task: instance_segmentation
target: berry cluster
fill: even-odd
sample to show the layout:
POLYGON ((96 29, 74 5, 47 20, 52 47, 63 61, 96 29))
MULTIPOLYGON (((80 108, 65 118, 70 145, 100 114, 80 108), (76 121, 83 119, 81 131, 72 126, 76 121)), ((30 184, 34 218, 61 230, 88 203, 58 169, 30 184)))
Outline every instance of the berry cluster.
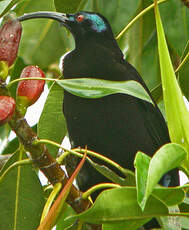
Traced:
MULTIPOLYGON (((24 115, 26 111, 27 107, 35 103, 38 99, 43 91, 45 82, 44 80, 35 80, 31 79, 26 80, 26 79, 19 82, 17 87, 16 100, 9 95, 0 95, 0 126, 11 120, 15 110, 16 106, 20 112, 24 115)), ((22 32, 22 26, 18 20, 10 20, 4 24, 0 30, 0 82, 3 83, 5 82, 7 78, 9 73, 9 69, 14 63, 17 57, 18 49, 22 32)), ((20 78, 45 78, 44 72, 37 66, 26 66, 22 71, 20 78)))

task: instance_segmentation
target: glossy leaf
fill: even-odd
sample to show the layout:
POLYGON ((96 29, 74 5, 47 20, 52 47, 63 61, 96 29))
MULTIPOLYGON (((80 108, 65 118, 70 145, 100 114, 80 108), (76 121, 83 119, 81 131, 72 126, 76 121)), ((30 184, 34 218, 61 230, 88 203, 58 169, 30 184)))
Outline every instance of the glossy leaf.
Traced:
POLYGON ((125 230, 127 229, 132 230, 136 230, 144 224, 150 220, 151 219, 142 219, 140 220, 134 220, 116 222, 108 224, 103 224, 103 228, 101 229, 106 230, 125 230))
POLYGON ((8 137, 10 133, 10 128, 8 124, 4 124, 6 125, 0 127, 0 152, 1 154, 1 150, 2 152, 8 143, 8 137), (4 143, 4 147, 3 145, 4 143))
POLYGON ((9 141, 8 145, 4 148, 2 154, 11 154, 15 152, 18 148, 19 146, 19 142, 17 137, 13 139, 14 140, 9 141))
MULTIPOLYGON (((117 184, 124 185, 122 186, 126 185, 127 178, 125 179, 116 174, 116 173, 104 165, 100 165, 91 161, 90 160, 90 164, 98 171, 107 178, 111 181, 117 184)), ((135 179, 133 178, 132 178, 133 180, 135 179)))
MULTIPOLYGON (((62 110, 63 98, 63 91, 61 87, 56 84, 53 84, 50 89, 50 91, 45 104, 38 124, 37 131, 38 135, 40 139, 48 139, 56 142, 60 144, 66 134, 66 125, 62 110)), ((56 156, 58 152, 58 148, 52 145, 47 145, 47 147, 52 156, 56 156)))
POLYGON ((141 203, 145 194, 146 184, 148 175, 148 171, 149 165, 151 158, 147 155, 141 152, 138 152, 135 158, 134 164, 135 168, 135 174, 137 189, 137 199, 139 204, 141 203))
POLYGON ((137 202, 137 195, 135 187, 121 187, 123 188, 110 189, 102 192, 97 198, 94 204, 90 209, 85 212, 78 215, 80 219, 90 223, 98 223, 96 224, 105 223, 112 223, 116 221, 134 220, 145 219, 149 220, 150 217, 162 215, 168 215, 168 210, 166 206, 158 200, 153 197, 150 197, 149 201, 146 206, 146 207, 143 213, 137 202), (114 206, 110 205, 110 200, 114 206))
POLYGON ((70 229, 68 228, 71 227, 76 221, 76 219, 74 218, 69 219, 68 217, 77 214, 74 211, 69 205, 65 204, 63 210, 62 214, 59 219, 56 226, 56 230, 70 229))
POLYGON ((185 150, 181 145, 175 144, 166 144, 158 150, 152 158, 149 165, 147 181, 146 182, 146 188, 143 186, 140 193, 142 196, 144 193, 144 196, 141 202, 140 201, 140 206, 144 209, 147 200, 153 190, 155 186, 164 174, 172 169, 177 168, 179 167, 185 158, 187 154, 185 150))
POLYGON ((180 2, 182 1, 175 0, 171 0, 160 6, 160 11, 164 27, 167 40, 169 45, 177 55, 181 56, 188 40, 189 36, 189 12, 188 8, 184 6, 185 5, 180 2))
POLYGON ((184 190, 183 192, 182 188, 176 187, 156 187, 153 192, 153 195, 163 202, 168 206, 172 206, 180 204, 184 199, 185 195, 184 190))
POLYGON ((62 87, 69 92, 77 96, 88 98, 98 98, 106 96, 112 94, 119 93, 128 94, 134 96, 152 103, 151 99, 147 92, 145 90, 138 82, 134 81, 112 81, 96 79, 82 78, 76 78, 78 79, 60 80, 55 81, 62 87))
POLYGON ((108 5, 106 0, 98 0, 96 1, 95 10, 93 4, 93 9, 90 10, 97 12, 96 11, 106 16, 110 23, 112 27, 113 31, 115 35, 118 34, 131 19, 135 14, 138 7, 140 3, 140 0, 131 0, 133 1, 127 0, 119 0, 121 1, 110 0, 108 1, 108 5))
MULTIPOLYGON (((164 31, 161 20, 157 4, 155 10, 156 23, 157 27, 158 45, 159 57, 160 61, 161 77, 162 79, 163 95, 168 125, 170 137, 172 142, 180 144, 187 148, 187 152, 189 149, 189 112, 186 107, 183 98, 181 90, 176 79, 173 67, 171 61, 166 41, 164 31)), ((183 167, 185 167, 185 170, 189 172, 189 161, 187 157, 183 163, 183 167)))
POLYGON ((87 1, 85 0, 72 0, 70 4, 70 1, 64 0, 54 0, 54 4, 55 4, 56 11, 60 12, 69 13, 74 13, 80 11, 82 5, 83 8, 83 4, 87 1))
MULTIPOLYGON (((13 230, 13 229, 17 230, 24 229, 31 230, 35 230, 39 224, 40 218, 44 203, 43 191, 41 185, 37 176, 31 165, 25 166, 19 166, 10 170, 0 181, 0 196, 1 200, 0 205, 0 210, 1 214, 0 221, 0 229, 13 230)), ((26 155, 18 152, 12 156, 6 164, 3 171, 9 166, 13 163, 26 157, 26 155)))

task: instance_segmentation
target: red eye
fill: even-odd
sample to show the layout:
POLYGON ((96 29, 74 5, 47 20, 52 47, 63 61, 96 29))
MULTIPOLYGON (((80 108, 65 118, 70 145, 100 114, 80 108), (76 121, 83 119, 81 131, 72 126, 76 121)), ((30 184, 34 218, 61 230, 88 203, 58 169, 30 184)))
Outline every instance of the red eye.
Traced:
POLYGON ((82 22, 84 18, 84 16, 82 15, 78 15, 76 19, 78 22, 82 22))

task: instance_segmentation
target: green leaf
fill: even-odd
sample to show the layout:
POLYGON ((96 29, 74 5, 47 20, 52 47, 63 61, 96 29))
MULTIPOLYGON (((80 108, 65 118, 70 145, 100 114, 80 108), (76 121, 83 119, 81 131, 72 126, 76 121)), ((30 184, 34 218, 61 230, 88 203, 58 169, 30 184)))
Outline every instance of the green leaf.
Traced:
POLYGON ((137 9, 140 2, 139 0, 131 0, 133 1, 127 0, 121 0, 117 1, 113 0, 109 0, 107 5, 107 0, 97 0, 96 3, 95 10, 93 7, 91 10, 96 12, 96 11, 104 15, 109 21, 112 27, 114 34, 116 34, 122 30, 125 26, 132 18, 135 14, 137 9))
POLYGON ((13 0, 15 1, 9 0, 3 0, 1 1, 0 2, 0 17, 1 17, 5 14, 15 5, 22 0, 13 0))
POLYGON ((98 98, 106 96, 112 94, 119 93, 128 94, 139 98, 148 102, 153 103, 150 97, 143 87, 138 82, 134 81, 112 81, 96 79, 88 78, 76 78, 78 79, 61 80, 57 80, 56 82, 67 91, 75 95, 80 97, 91 98, 98 98))
MULTIPOLYGON (((90 160, 90 164, 98 171, 107 178, 111 181, 117 184, 119 184, 123 186, 126 185, 127 180, 127 176, 126 179, 123 178, 119 176, 113 171, 104 165, 100 165, 91 161, 90 160)), ((134 177, 132 178, 133 180, 134 182, 134 177)))
POLYGON ((8 143, 8 137, 10 133, 11 130, 8 124, 4 124, 6 125, 0 126, 0 153, 2 152, 8 143))
POLYGON ((61 230, 66 229, 70 227, 76 222, 76 218, 71 219, 69 218, 68 217, 76 214, 74 210, 70 207, 72 206, 70 206, 65 203, 64 206, 62 213, 58 221, 56 226, 56 230, 61 230))
MULTIPOLYGON (((166 113, 169 131, 170 137, 172 142, 181 144, 185 147, 188 152, 189 148, 189 112, 186 107, 183 98, 182 93, 177 82, 173 67, 171 61, 168 49, 162 24, 158 8, 156 4, 155 11, 156 23, 157 29, 158 43, 158 47, 160 63, 161 74, 163 91, 163 95, 166 113)), ((189 157, 186 158, 182 165, 189 174, 189 157)))
POLYGON ((137 189, 137 199, 139 204, 141 203, 145 194, 146 184, 147 179, 148 175, 148 171, 149 165, 151 158, 147 155, 141 152, 138 152, 135 158, 134 163, 135 169, 135 173, 137 189))
POLYGON ((160 7, 160 12, 162 17, 162 21, 164 26, 166 37, 169 45, 177 55, 181 56, 186 45, 187 41, 189 37, 189 12, 188 8, 183 5, 180 1, 176 0, 170 0, 172 1, 168 1, 160 7))
POLYGON ((181 145, 172 143, 173 144, 167 144, 160 148, 155 154, 152 158, 149 165, 147 181, 146 182, 146 189, 144 187, 141 187, 142 191, 140 191, 141 196, 144 195, 143 199, 140 198, 140 205, 143 210, 144 208, 147 200, 156 185, 164 174, 169 171, 175 168, 178 168, 185 158, 187 154, 185 150, 181 145), (145 189, 145 193, 144 190, 144 188, 145 189))
POLYGON ((71 1, 63 0, 54 0, 55 7, 58 12, 70 13, 74 13, 80 11, 83 6, 86 2, 86 0, 69 0, 71 1))
MULTIPOLYGON (((0 200, 1 198, 0 207, 1 216, 0 219, 0 229, 13 230, 19 229, 35 230, 39 224, 41 214, 44 204, 44 200, 42 187, 36 174, 31 165, 25 166, 19 166, 10 170, 0 181, 0 200)), ((18 152, 12 156, 3 169, 4 170, 10 165, 14 162, 26 158, 26 155, 21 153, 22 152, 18 152)))
POLYGON ((142 220, 138 220, 124 221, 118 222, 107 224, 103 224, 103 228, 101 229, 106 230, 124 230, 128 229, 130 230, 134 230, 141 229, 138 227, 140 227, 150 220, 151 219, 140 219, 142 220))
POLYGON ((18 148, 19 146, 19 142, 18 137, 15 137, 13 140, 9 141, 8 145, 5 147, 2 153, 3 154, 11 154, 15 152, 18 148))
POLYGON ((158 187, 160 188, 155 188, 152 194, 168 206, 173 206, 181 203, 184 199, 185 194, 181 187, 158 187))
MULTIPOLYGON (((37 131, 38 135, 40 139, 48 139, 58 143, 61 144, 61 143, 63 139, 66 134, 66 125, 62 110, 63 98, 63 92, 62 88, 58 85, 57 84, 53 84, 50 89, 50 91, 45 104, 38 124, 37 131)), ((51 145, 47 145, 47 147, 52 156, 56 156, 58 152, 58 148, 55 146, 51 145)))
POLYGON ((102 223, 113 223, 117 221, 135 220, 144 219, 148 220, 152 217, 162 215, 168 215, 168 209, 163 203, 151 196, 148 202, 144 211, 142 212, 137 202, 137 197, 136 188, 132 187, 121 187, 123 188, 118 188, 106 190, 101 193, 97 198, 94 204, 91 208, 77 216, 82 220, 91 223, 101 224, 102 223), (111 200, 111 203, 114 205, 109 205, 111 200))

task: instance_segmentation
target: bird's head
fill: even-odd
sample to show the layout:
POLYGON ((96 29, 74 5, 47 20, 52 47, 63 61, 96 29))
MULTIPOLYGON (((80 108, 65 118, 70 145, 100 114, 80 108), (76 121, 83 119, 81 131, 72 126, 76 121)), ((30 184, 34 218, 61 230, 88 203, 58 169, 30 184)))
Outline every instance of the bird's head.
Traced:
POLYGON ((82 11, 75 14, 67 14, 55 12, 41 11, 42 12, 37 12, 25 14, 22 16, 18 17, 18 20, 22 21, 34 18, 48 18, 53 19, 58 21, 68 29, 73 35, 76 41, 76 44, 80 40, 85 40, 85 41, 93 37, 97 38, 95 39, 101 38, 106 40, 109 39, 113 39, 113 34, 110 26, 106 18, 101 15, 97 13, 87 12, 82 11))

